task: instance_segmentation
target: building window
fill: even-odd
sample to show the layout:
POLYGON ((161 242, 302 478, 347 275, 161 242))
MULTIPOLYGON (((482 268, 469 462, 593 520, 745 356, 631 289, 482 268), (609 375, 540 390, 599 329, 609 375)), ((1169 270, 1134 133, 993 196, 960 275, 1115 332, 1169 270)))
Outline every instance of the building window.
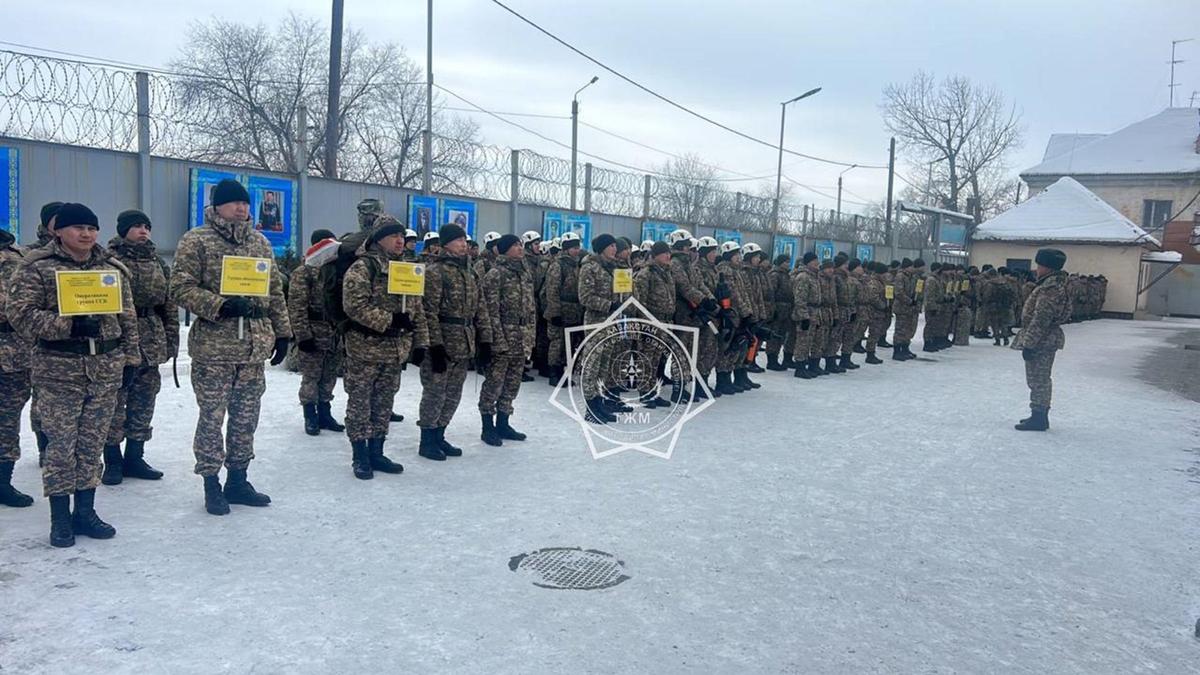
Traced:
POLYGON ((1009 270, 1028 272, 1031 270, 1031 259, 1009 259, 1007 259, 1006 266, 1009 270))
POLYGON ((1170 200, 1144 200, 1143 205, 1143 220, 1142 225, 1145 230, 1155 230, 1161 228, 1162 226, 1172 214, 1172 208, 1173 202, 1170 200))

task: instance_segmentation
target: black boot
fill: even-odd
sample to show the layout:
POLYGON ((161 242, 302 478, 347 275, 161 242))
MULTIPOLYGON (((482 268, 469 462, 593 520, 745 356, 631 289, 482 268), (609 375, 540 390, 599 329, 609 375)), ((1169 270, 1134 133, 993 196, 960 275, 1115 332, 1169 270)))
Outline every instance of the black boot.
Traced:
POLYGON ((447 457, 457 457, 462 456, 463 452, 462 449, 449 443, 445 438, 446 427, 438 427, 436 437, 443 452, 447 457))
POLYGON ((762 385, 753 381, 749 377, 749 373, 756 372, 748 368, 741 371, 746 374, 743 376, 745 384, 749 385, 751 389, 759 389, 762 385))
POLYGON ((903 353, 902 346, 898 344, 893 345, 893 352, 892 359, 895 361, 902 361, 906 360, 905 356, 903 353))
POLYGON ((852 351, 855 353, 862 354, 867 352, 864 346, 864 340, 860 338, 855 344, 852 351))
POLYGON ((511 427, 509 422, 510 418, 510 414, 498 412, 496 416, 496 430, 499 434, 501 439, 506 440, 523 441, 527 438, 526 434, 520 432, 511 427))
POLYGON ((1002 340, 1003 346, 1009 346, 1010 342, 1010 336, 1004 336, 1002 340))
POLYGON ((48 444, 48 438, 44 432, 40 430, 34 432, 38 451, 38 464, 39 468, 44 467, 45 461, 45 457, 48 444))
POLYGON ((204 476, 205 509, 208 513, 214 515, 227 515, 230 511, 229 504, 224 494, 219 480, 219 476, 214 474, 210 476, 204 476))
POLYGON ((613 414, 618 413, 625 413, 632 412, 633 408, 624 403, 617 394, 610 394, 602 397, 602 400, 608 412, 613 414))
POLYGON ((837 366, 836 360, 831 357, 825 357, 825 361, 824 372, 827 374, 835 374, 844 373, 845 371, 837 366))
POLYGON ((252 484, 247 481, 247 469, 228 469, 226 484, 224 488, 224 494, 227 501, 231 504, 238 504, 257 507, 265 507, 271 503, 270 497, 266 494, 257 492, 252 484))
POLYGON ((487 444, 491 446, 502 446, 502 441, 495 427, 493 416, 488 414, 481 414, 482 426, 481 439, 487 444))
POLYGON ((691 401, 699 401, 706 400, 709 398, 705 391, 705 387, 694 381, 691 393, 691 401))
POLYGON ((352 453, 352 470, 355 477, 361 480, 368 480, 373 479, 374 475, 370 462, 368 444, 367 440, 360 440, 356 441, 351 441, 352 453))
POLYGON ((318 403, 317 407, 318 423, 320 429, 341 433, 345 431, 345 427, 331 415, 331 403, 327 401, 318 403))
POLYGON ((767 359, 768 363, 765 369, 772 371, 781 371, 786 370, 786 367, 781 364, 774 354, 768 354, 767 359))
POLYGON ((791 370, 798 365, 794 360, 791 355, 784 355, 781 362, 782 370, 791 370))
POLYGON ((304 420, 304 428, 306 435, 315 436, 320 433, 320 428, 317 408, 315 403, 304 403, 302 405, 304 420))
POLYGON ((893 347, 893 344, 888 341, 885 337, 881 337, 878 341, 878 346, 887 349, 893 347))
POLYGON ((78 490, 75 494, 75 510, 72 516, 71 525, 74 534, 96 539, 109 539, 115 536, 116 532, 115 528, 101 520, 94 508, 95 488, 85 490, 78 490))
POLYGON ((717 384, 714 391, 716 395, 732 395, 740 392, 740 389, 733 386, 732 379, 732 374, 729 372, 722 372, 718 371, 716 374, 716 380, 717 384))
POLYGON ((808 361, 805 360, 796 362, 797 364, 795 368, 794 377, 801 379, 812 379, 816 377, 810 369, 808 361))
POLYGON ((1032 408, 1032 413, 1030 417, 1014 426, 1015 430, 1028 431, 1045 431, 1049 429, 1048 408, 1032 408))
POLYGON ((685 404, 692 400, 692 394, 686 390, 682 383, 675 383, 672 388, 672 392, 670 396, 670 403, 685 404))
POLYGON ((878 358, 875 351, 871 351, 867 352, 867 357, 865 363, 875 365, 884 363, 882 359, 878 358))
POLYGON ((610 412, 603 397, 599 396, 594 397, 586 400, 587 411, 585 417, 586 421, 596 424, 613 423, 616 421, 616 417, 610 412))
POLYGON ((745 369, 735 369, 731 374, 731 384, 733 389, 738 393, 742 393, 750 390, 751 388, 745 378, 745 369))
POLYGON ((14 462, 8 461, 0 462, 0 504, 7 506, 21 508, 30 506, 33 502, 33 498, 13 488, 11 484, 14 462))
POLYGON ((852 362, 852 354, 844 353, 841 357, 841 361, 839 367, 846 370, 854 370, 862 367, 852 362))
POLYGON ((446 461, 446 456, 437 438, 437 429, 431 428, 421 428, 421 435, 418 455, 425 458, 436 461, 446 461))
POLYGON ((121 449, 120 445, 105 445, 103 450, 104 466, 101 481, 104 485, 118 485, 122 483, 123 477, 123 461, 121 449))
POLYGON ((902 360, 910 360, 918 358, 917 355, 912 352, 910 348, 910 343, 905 343, 902 345, 900 345, 902 360))
POLYGON ((563 375, 563 366, 550 366, 548 369, 548 374, 547 378, 549 386, 553 387, 557 386, 563 375))
POLYGON ((402 465, 391 460, 383 454, 383 450, 385 439, 384 437, 378 437, 367 440, 369 460, 369 464, 372 470, 390 474, 401 474, 404 470, 402 465))
POLYGON ((396 423, 403 422, 404 418, 403 415, 392 412, 390 416, 390 423, 396 423))
POLYGON ((750 361, 746 366, 745 370, 746 370, 750 373, 759 374, 765 372, 765 369, 757 364, 755 361, 750 361))
POLYGON ((160 480, 164 474, 150 466, 144 459, 144 441, 126 439, 122 470, 124 477, 146 480, 160 480))
POLYGON ((521 381, 522 383, 527 382, 531 382, 535 380, 535 377, 526 371, 523 371, 521 381))
POLYGON ((52 546, 60 548, 74 547, 75 540, 70 507, 70 495, 53 495, 48 498, 50 503, 51 519, 50 542, 52 546))

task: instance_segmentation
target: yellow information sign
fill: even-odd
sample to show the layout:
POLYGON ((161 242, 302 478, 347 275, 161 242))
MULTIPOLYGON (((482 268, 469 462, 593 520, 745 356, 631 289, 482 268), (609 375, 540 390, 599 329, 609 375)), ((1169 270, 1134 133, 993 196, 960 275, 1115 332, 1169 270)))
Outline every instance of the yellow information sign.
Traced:
POLYGON ((966 291, 970 289, 970 281, 968 280, 964 280, 961 282, 962 286, 962 291, 966 291))
POLYGON ((922 293, 924 289, 925 279, 917 279, 915 289, 918 294, 922 293))
POLYGON ((885 285, 885 298, 889 300, 894 300, 894 285, 885 285))
POLYGON ((268 258, 247 257, 239 256, 223 256, 219 294, 227 296, 243 296, 266 297, 270 295, 271 272, 272 261, 268 258))
POLYGON ((622 268, 614 269, 613 278, 613 283, 612 292, 619 294, 629 294, 633 292, 633 277, 631 269, 622 268))
POLYGON ((120 273, 115 270, 86 271, 82 270, 56 270, 56 289, 59 312, 59 316, 68 316, 102 314, 120 314, 123 310, 120 273))
POLYGON ((423 296, 425 288, 425 264, 394 261, 389 262, 387 293, 396 295, 423 296))

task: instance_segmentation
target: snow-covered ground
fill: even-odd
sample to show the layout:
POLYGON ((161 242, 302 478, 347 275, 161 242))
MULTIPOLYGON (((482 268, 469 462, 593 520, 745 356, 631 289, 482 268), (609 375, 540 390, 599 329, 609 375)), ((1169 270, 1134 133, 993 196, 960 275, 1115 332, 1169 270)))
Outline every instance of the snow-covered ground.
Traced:
POLYGON ((346 440, 328 432, 313 440, 303 434, 296 397, 298 375, 272 369, 250 479, 275 500, 268 509, 237 508, 224 518, 205 515, 190 448, 196 410, 185 372, 180 390, 165 381, 148 458, 168 474, 163 481, 99 488, 98 511, 119 529, 117 538, 58 551, 47 544, 48 518, 28 431, 14 483, 39 497, 33 509, 0 509, 0 670, 7 672, 665 672, 1039 672, 1068 673, 1197 672, 1200 643, 1192 634, 1200 611, 1200 456, 1197 452, 1197 403, 1139 380, 1139 361, 1195 355, 1167 342, 1200 329, 1200 322, 1097 322, 1067 327, 1068 347, 1056 363, 1051 432, 1019 434, 1010 425, 1028 412, 1020 355, 985 343, 809 382, 769 372, 760 391, 722 400, 687 426, 671 461, 631 452, 593 461, 578 427, 549 405, 545 381, 524 385, 514 423, 532 439, 491 449, 479 442, 473 374, 449 436, 467 455, 438 465, 416 457, 416 372, 407 372, 396 408, 408 416, 387 441, 407 472, 362 483, 352 477, 346 440), (554 546, 600 549, 624 561, 628 581, 600 591, 549 590, 508 569, 511 556, 554 546))

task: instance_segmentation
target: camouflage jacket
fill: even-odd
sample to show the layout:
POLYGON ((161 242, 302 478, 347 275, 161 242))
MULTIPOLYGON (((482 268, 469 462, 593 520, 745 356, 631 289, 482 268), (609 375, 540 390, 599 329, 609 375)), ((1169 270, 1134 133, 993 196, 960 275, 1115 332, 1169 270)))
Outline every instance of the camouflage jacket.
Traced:
POLYGON ((491 267, 497 259, 496 255, 492 251, 484 250, 480 254, 473 262, 472 267, 475 273, 477 279, 481 280, 485 278, 491 267))
POLYGON ((177 356, 179 344, 179 325, 178 308, 169 296, 169 283, 170 271, 164 260, 157 255, 153 241, 137 245, 119 237, 110 241, 109 250, 113 256, 125 265, 131 276, 131 292, 137 315, 139 345, 143 366, 156 366, 177 356))
POLYGON ((926 278, 924 286, 924 307, 927 314, 935 314, 946 309, 944 302, 945 296, 944 292, 945 288, 942 280, 938 274, 931 274, 926 278))
POLYGON ((1012 349, 1061 350, 1065 345, 1065 337, 1060 325, 1071 318, 1071 306, 1066 287, 1067 273, 1059 271, 1047 275, 1038 281, 1022 311, 1022 327, 1012 342, 1012 349))
POLYGON ((715 265, 720 279, 730 288, 731 294, 730 301, 734 319, 744 319, 752 317, 754 313, 754 308, 751 302, 751 292, 748 287, 744 264, 723 260, 715 265))
POLYGON ((892 279, 893 295, 893 310, 896 315, 907 315, 919 313, 919 307, 916 302, 913 293, 914 289, 913 274, 909 271, 901 269, 896 272, 892 279))
POLYGON ((790 272, 786 265, 773 266, 767 274, 768 286, 768 300, 771 306, 771 313, 769 318, 774 321, 785 321, 791 319, 793 308, 793 284, 790 272))
POLYGON ((755 317, 761 320, 768 321, 772 319, 774 311, 774 307, 770 290, 770 282, 767 271, 759 265, 752 266, 742 265, 747 273, 747 277, 752 296, 755 317))
POLYGON ((854 311, 855 300, 852 296, 852 291, 849 280, 849 274, 845 267, 834 268, 833 277, 834 286, 836 297, 836 303, 837 315, 840 320, 845 321, 849 319, 850 314, 854 311))
POLYGON ((142 360, 138 345, 137 320, 128 271, 123 264, 115 260, 99 245, 95 245, 87 262, 77 262, 55 241, 47 246, 30 253, 14 272, 10 281, 6 312, 16 331, 27 340, 35 343, 31 365, 31 377, 36 380, 76 383, 90 382, 116 387, 120 385, 124 366, 139 366, 142 360), (59 316, 58 309, 56 274, 57 270, 77 270, 110 271, 121 279, 122 313, 100 316, 101 336, 94 341, 101 343, 117 341, 116 348, 104 354, 80 355, 47 348, 42 341, 88 342, 71 336, 73 318, 59 316))
POLYGON ((530 273, 530 267, 519 260, 499 256, 482 282, 482 294, 487 316, 490 320, 493 339, 493 351, 497 354, 515 358, 524 359, 532 353, 535 341, 537 312, 534 294, 534 280, 530 273))
POLYGON ((578 297, 585 310, 584 324, 603 323, 611 313, 611 305, 619 299, 613 292, 613 272, 619 265, 618 261, 606 259, 597 254, 588 254, 581 264, 579 272, 578 297))
POLYGON ((673 315, 676 309, 676 285, 671 262, 666 265, 661 265, 657 263, 652 263, 643 267, 636 272, 634 278, 634 294, 637 300, 657 319, 661 322, 669 323, 673 321, 673 315))
POLYGON ((881 275, 875 274, 869 274, 864 277, 861 284, 860 305, 866 308, 875 314, 882 315, 888 310, 888 301, 885 294, 885 283, 881 275))
POLYGON ((541 294, 546 278, 547 267, 544 263, 545 256, 530 253, 526 249, 526 255, 521 259, 530 277, 533 288, 535 301, 541 294))
POLYGON ((335 349, 337 341, 337 325, 329 317, 326 306, 326 300, 320 277, 321 268, 301 264, 292 272, 287 291, 287 304, 290 324, 295 340, 299 342, 308 339, 313 339, 321 351, 327 351, 335 349))
MULTIPOLYGON (((671 253, 668 270, 673 284, 672 294, 674 306, 674 314, 673 318, 659 316, 656 310, 652 310, 662 320, 671 320, 678 325, 699 326, 699 320, 692 312, 703 300, 714 297, 695 277, 695 264, 686 252, 675 251, 671 253)), ((651 264, 642 269, 655 266, 651 264)), ((640 294, 639 299, 645 303, 640 294)))
POLYGON ((548 321, 556 317, 561 317, 564 325, 571 326, 580 325, 583 321, 583 308, 579 301, 579 285, 580 259, 562 252, 548 268, 545 286, 545 303, 544 318, 548 321))
POLYGON ((476 350, 476 341, 492 343, 491 323, 486 314, 486 307, 481 305, 478 282, 469 266, 467 256, 456 256, 444 251, 436 257, 427 257, 430 261, 427 266, 423 309, 426 334, 430 345, 444 345, 450 360, 459 361, 474 357, 476 350))
POLYGON ((838 298, 836 280, 836 275, 827 275, 821 272, 818 276, 820 304, 818 324, 832 326, 839 317, 838 298))
POLYGON ((14 236, 6 231, 0 229, 0 289, 3 289, 3 297, 0 297, 0 372, 12 373, 29 369, 29 357, 32 347, 31 342, 15 331, 8 319, 5 309, 12 275, 24 260, 27 254, 24 249, 16 245, 14 236))
MULTIPOLYGON (((342 305, 349 320, 345 332, 345 351, 350 358, 371 363, 402 363, 406 361, 412 348, 428 346, 423 298, 415 296, 404 296, 388 293, 389 263, 394 260, 400 261, 403 256, 388 256, 376 243, 359 248, 358 257, 345 274, 342 287, 342 305), (405 312, 414 325, 412 330, 392 328, 393 316, 405 312)), ((427 291, 431 279, 427 279, 427 291)))
POLYGON ((864 287, 866 282, 866 278, 865 274, 848 273, 847 280, 849 294, 852 303, 851 307, 853 313, 861 313, 869 304, 864 287))
POLYGON ((717 301, 716 291, 719 283, 720 275, 715 264, 709 262, 705 259, 701 258, 692 262, 690 271, 692 280, 700 291, 705 294, 705 297, 710 297, 717 301))
POLYGON ((205 225, 184 234, 178 245, 170 280, 171 295, 177 304, 198 317, 189 330, 189 355, 194 361, 211 363, 246 364, 264 361, 271 356, 275 339, 290 337, 291 331, 280 273, 272 262, 269 297, 251 298, 259 318, 245 318, 243 337, 238 339, 239 318, 220 318, 219 311, 226 299, 220 295, 222 261, 225 256, 244 256, 272 259, 272 247, 262 234, 254 230, 250 221, 232 222, 219 217, 210 207, 205 213, 205 225))
POLYGON ((807 267, 802 267, 791 277, 793 302, 791 318, 796 322, 817 319, 821 302, 821 290, 818 272, 807 267))

